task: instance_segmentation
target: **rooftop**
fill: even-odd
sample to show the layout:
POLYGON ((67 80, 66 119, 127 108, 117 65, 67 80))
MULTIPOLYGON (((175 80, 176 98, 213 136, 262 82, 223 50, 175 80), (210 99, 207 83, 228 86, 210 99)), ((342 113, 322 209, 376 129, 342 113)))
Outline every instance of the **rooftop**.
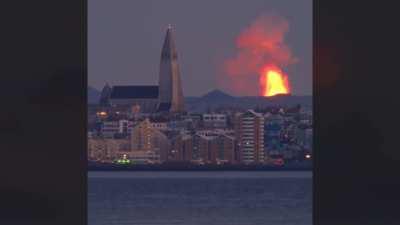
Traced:
POLYGON ((149 99, 154 98, 158 98, 159 92, 158 86, 114 86, 111 93, 110 98, 113 99, 137 99, 144 98, 149 99))

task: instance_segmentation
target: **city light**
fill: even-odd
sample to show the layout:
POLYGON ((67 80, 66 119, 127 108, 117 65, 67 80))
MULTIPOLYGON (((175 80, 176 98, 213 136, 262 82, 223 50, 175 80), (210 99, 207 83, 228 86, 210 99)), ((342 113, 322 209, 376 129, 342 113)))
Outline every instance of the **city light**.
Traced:
POLYGON ((114 162, 117 164, 125 165, 127 164, 131 164, 131 160, 127 159, 127 155, 125 154, 123 154, 122 159, 119 159, 114 162))
POLYGON ((100 111, 102 112, 98 112, 97 115, 104 116, 105 116, 108 114, 104 111, 100 111))

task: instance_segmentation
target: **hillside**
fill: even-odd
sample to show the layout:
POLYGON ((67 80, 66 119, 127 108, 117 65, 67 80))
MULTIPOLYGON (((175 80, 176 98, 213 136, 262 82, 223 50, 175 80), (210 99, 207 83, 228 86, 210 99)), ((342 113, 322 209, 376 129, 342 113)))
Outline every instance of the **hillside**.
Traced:
POLYGON ((271 97, 255 96, 251 96, 237 97, 229 95, 219 90, 214 90, 200 97, 185 97, 185 106, 188 111, 193 112, 204 112, 210 109, 215 109, 219 107, 235 107, 247 109, 250 108, 261 107, 274 106, 278 105, 283 106, 293 106, 299 104, 307 108, 312 108, 312 96, 304 96, 282 95, 275 96, 271 97))

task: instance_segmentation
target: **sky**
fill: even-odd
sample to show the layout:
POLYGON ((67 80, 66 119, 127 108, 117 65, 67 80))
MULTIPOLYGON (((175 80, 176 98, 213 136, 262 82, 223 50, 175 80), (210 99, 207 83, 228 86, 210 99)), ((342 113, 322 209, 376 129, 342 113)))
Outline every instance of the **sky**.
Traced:
POLYGON ((201 96, 214 89, 219 89, 233 95, 239 95, 226 90, 218 84, 217 77, 225 60, 234 57, 236 53, 235 43, 239 34, 263 13, 275 13, 286 19, 289 24, 289 30, 285 37, 285 41, 298 61, 287 68, 292 95, 312 95, 312 0, 295 1, 291 0, 185 0, 88 0, 88 84, 100 91, 106 82, 112 85, 157 85, 161 50, 168 24, 173 24, 184 95, 189 96, 201 96))

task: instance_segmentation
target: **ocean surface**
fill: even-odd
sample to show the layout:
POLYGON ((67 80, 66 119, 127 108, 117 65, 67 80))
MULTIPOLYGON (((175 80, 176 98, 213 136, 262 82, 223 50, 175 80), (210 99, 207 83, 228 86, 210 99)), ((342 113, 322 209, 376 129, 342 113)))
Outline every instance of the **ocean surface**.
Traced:
POLYGON ((245 171, 241 172, 236 171, 220 172, 151 172, 88 172, 88 225, 95 225, 244 225, 312 225, 312 172, 245 171))

